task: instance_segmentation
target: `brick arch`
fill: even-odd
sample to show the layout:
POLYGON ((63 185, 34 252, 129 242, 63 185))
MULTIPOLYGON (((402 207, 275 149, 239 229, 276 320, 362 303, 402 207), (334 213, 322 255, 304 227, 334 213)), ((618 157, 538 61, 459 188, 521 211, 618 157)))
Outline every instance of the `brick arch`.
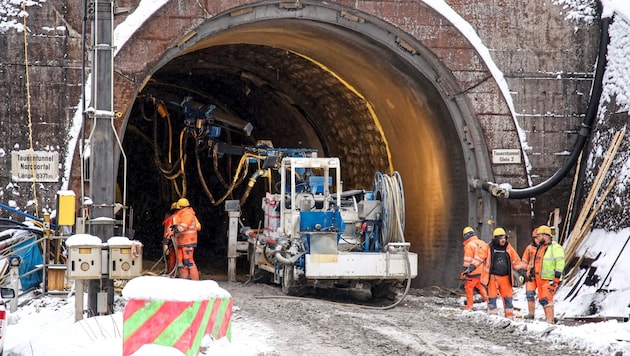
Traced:
MULTIPOLYGON (((115 60, 115 86, 114 101, 116 109, 124 113, 125 119, 117 122, 119 132, 124 133, 128 113, 137 95, 148 79, 176 56, 202 48, 206 38, 198 33, 215 34, 223 31, 221 26, 240 15, 242 23, 259 21, 260 17, 248 20, 247 13, 255 13, 262 17, 268 13, 283 13, 279 17, 291 18, 305 9, 318 10, 299 15, 301 19, 310 16, 320 21, 334 21, 320 17, 326 11, 333 11, 340 15, 336 24, 343 23, 348 30, 363 31, 377 41, 386 42, 393 52, 416 68, 419 74, 434 85, 451 119, 453 134, 457 136, 462 147, 463 165, 457 173, 467 175, 468 180, 476 178, 494 180, 488 152, 506 142, 520 142, 508 107, 497 84, 477 51, 455 26, 430 7, 420 2, 406 3, 394 2, 362 3, 331 1, 325 5, 320 2, 302 2, 304 9, 283 9, 275 4, 259 4, 249 1, 218 2, 209 0, 183 9, 178 1, 169 1, 157 11, 139 28, 120 50, 115 60), (502 136, 493 135, 491 125, 501 125, 502 136)), ((411 229, 411 233, 419 235, 416 249, 431 251, 421 256, 425 260, 444 265, 443 272, 424 279, 423 284, 430 284, 454 274, 453 259, 459 259, 459 252, 449 252, 449 258, 441 258, 442 251, 461 248, 449 238, 459 234, 461 225, 472 225, 496 215, 495 202, 478 190, 464 188, 468 213, 466 217, 452 217, 452 224, 427 222, 423 231, 411 229)), ((405 166, 395 154, 391 158, 395 166, 405 166)), ((445 218, 427 213, 422 219, 427 220, 445 218)), ((516 179, 524 180, 526 173, 523 166, 516 179)), ((408 191, 420 191, 423 187, 416 187, 408 191)), ((407 167, 408 176, 413 176, 411 168, 407 167)), ((407 198, 408 205, 413 200, 413 196, 407 198)), ((390 141, 396 137, 390 134, 390 141)))

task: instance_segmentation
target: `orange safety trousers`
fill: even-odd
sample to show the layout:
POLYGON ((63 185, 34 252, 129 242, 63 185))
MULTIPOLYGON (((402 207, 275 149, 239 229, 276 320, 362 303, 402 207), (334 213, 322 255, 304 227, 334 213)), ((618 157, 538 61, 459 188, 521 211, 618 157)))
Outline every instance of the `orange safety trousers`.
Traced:
POLYGON ((193 257, 194 251, 196 244, 192 245, 188 245, 178 246, 177 253, 178 261, 180 261, 180 265, 178 267, 179 277, 184 279, 199 280, 199 273, 193 257))
POLYGON ((525 283, 526 296, 526 300, 529 301, 535 301, 536 297, 536 282, 534 281, 530 281, 525 283))
POLYGON ((494 315, 498 315, 497 300, 498 295, 500 294, 503 300, 504 310, 505 317, 514 317, 513 300, 513 293, 511 279, 510 275, 503 276, 489 275, 489 281, 487 286, 488 292, 488 312, 494 315))
POLYGON ((475 288, 487 303, 488 297, 485 287, 481 284, 481 280, 479 276, 475 277, 467 277, 465 283, 464 288, 466 295, 466 306, 463 308, 469 310, 473 308, 474 300, 474 294, 475 288))
POLYGON ((536 274, 536 278, 535 282, 536 282, 539 304, 543 306, 543 307, 548 306, 554 305, 554 293, 550 289, 550 280, 541 279, 539 274, 536 274))
POLYGON ((176 255, 174 247, 171 244, 168 248, 167 263, 167 273, 172 276, 174 276, 175 272, 176 260, 176 255))

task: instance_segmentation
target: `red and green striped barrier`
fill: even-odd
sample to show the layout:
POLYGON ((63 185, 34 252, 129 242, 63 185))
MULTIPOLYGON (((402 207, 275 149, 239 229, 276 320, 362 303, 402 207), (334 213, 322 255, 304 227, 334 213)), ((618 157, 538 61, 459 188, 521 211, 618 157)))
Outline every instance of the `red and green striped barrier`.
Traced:
POLYGON ((139 277, 130 281, 123 291, 123 297, 131 296, 125 307, 123 314, 123 356, 129 356, 146 344, 154 344, 168 346, 178 349, 187 356, 197 356, 204 335, 211 335, 215 341, 225 336, 231 342, 231 329, 232 299, 229 294, 217 286, 208 293, 200 293, 201 290, 208 291, 208 282, 217 283, 213 281, 192 281, 159 277, 139 277), (182 300, 188 286, 191 296, 203 296, 201 300, 182 300), (145 295, 147 290, 159 293, 159 299, 145 295), (131 286, 131 291, 127 290, 135 279, 144 279, 135 286, 131 286), (169 290, 174 292, 169 301, 169 290), (136 293, 139 287, 144 292, 136 293))

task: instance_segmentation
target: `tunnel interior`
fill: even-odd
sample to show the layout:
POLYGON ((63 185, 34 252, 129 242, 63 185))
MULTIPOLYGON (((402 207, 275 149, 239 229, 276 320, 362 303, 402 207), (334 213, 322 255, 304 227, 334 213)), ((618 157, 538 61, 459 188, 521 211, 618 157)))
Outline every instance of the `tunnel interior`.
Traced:
MULTIPOLYGON (((466 170, 460 140, 451 116, 438 89, 416 66, 406 52, 384 44, 373 36, 325 22, 293 19, 281 19, 242 24, 203 38, 156 70, 138 95, 128 117, 123 144, 127 157, 127 203, 134 208, 134 237, 145 244, 145 258, 158 259, 161 255, 162 221, 171 203, 183 195, 189 199, 202 225, 195 257, 201 271, 221 273, 227 269, 227 218, 222 199, 241 199, 247 184, 240 184, 232 189, 241 157, 239 148, 271 143, 275 147, 315 149, 319 156, 335 156, 341 159, 343 188, 371 190, 375 172, 399 171, 403 179, 406 210, 405 238, 419 255, 419 275, 413 283, 417 286, 433 284, 459 271, 461 256, 460 234, 469 214, 466 170), (187 103, 203 111, 212 111, 215 138, 202 135, 203 128, 186 126, 187 103), (243 123, 252 123, 251 135, 243 127, 243 123)), ((262 220, 261 199, 271 187, 259 180, 243 206, 241 220, 244 225, 257 227, 262 220)), ((249 167, 248 176, 257 168, 249 167)))

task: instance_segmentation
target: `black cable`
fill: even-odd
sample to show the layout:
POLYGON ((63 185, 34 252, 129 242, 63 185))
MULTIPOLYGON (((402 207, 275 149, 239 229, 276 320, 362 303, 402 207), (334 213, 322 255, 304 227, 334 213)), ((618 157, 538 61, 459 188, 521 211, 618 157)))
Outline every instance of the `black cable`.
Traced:
POLYGON ((607 17, 602 20, 601 37, 596 70, 589 105, 584 119, 581 125, 576 142, 568 158, 562 166, 549 178, 536 186, 525 188, 510 189, 506 190, 499 188, 496 183, 488 182, 482 183, 482 188, 495 196, 504 198, 515 199, 522 199, 534 197, 546 192, 559 183, 568 173, 576 163, 591 133, 593 123, 597 117, 598 109, 603 88, 603 78, 607 62, 607 49, 610 38, 608 29, 611 19, 607 17))

